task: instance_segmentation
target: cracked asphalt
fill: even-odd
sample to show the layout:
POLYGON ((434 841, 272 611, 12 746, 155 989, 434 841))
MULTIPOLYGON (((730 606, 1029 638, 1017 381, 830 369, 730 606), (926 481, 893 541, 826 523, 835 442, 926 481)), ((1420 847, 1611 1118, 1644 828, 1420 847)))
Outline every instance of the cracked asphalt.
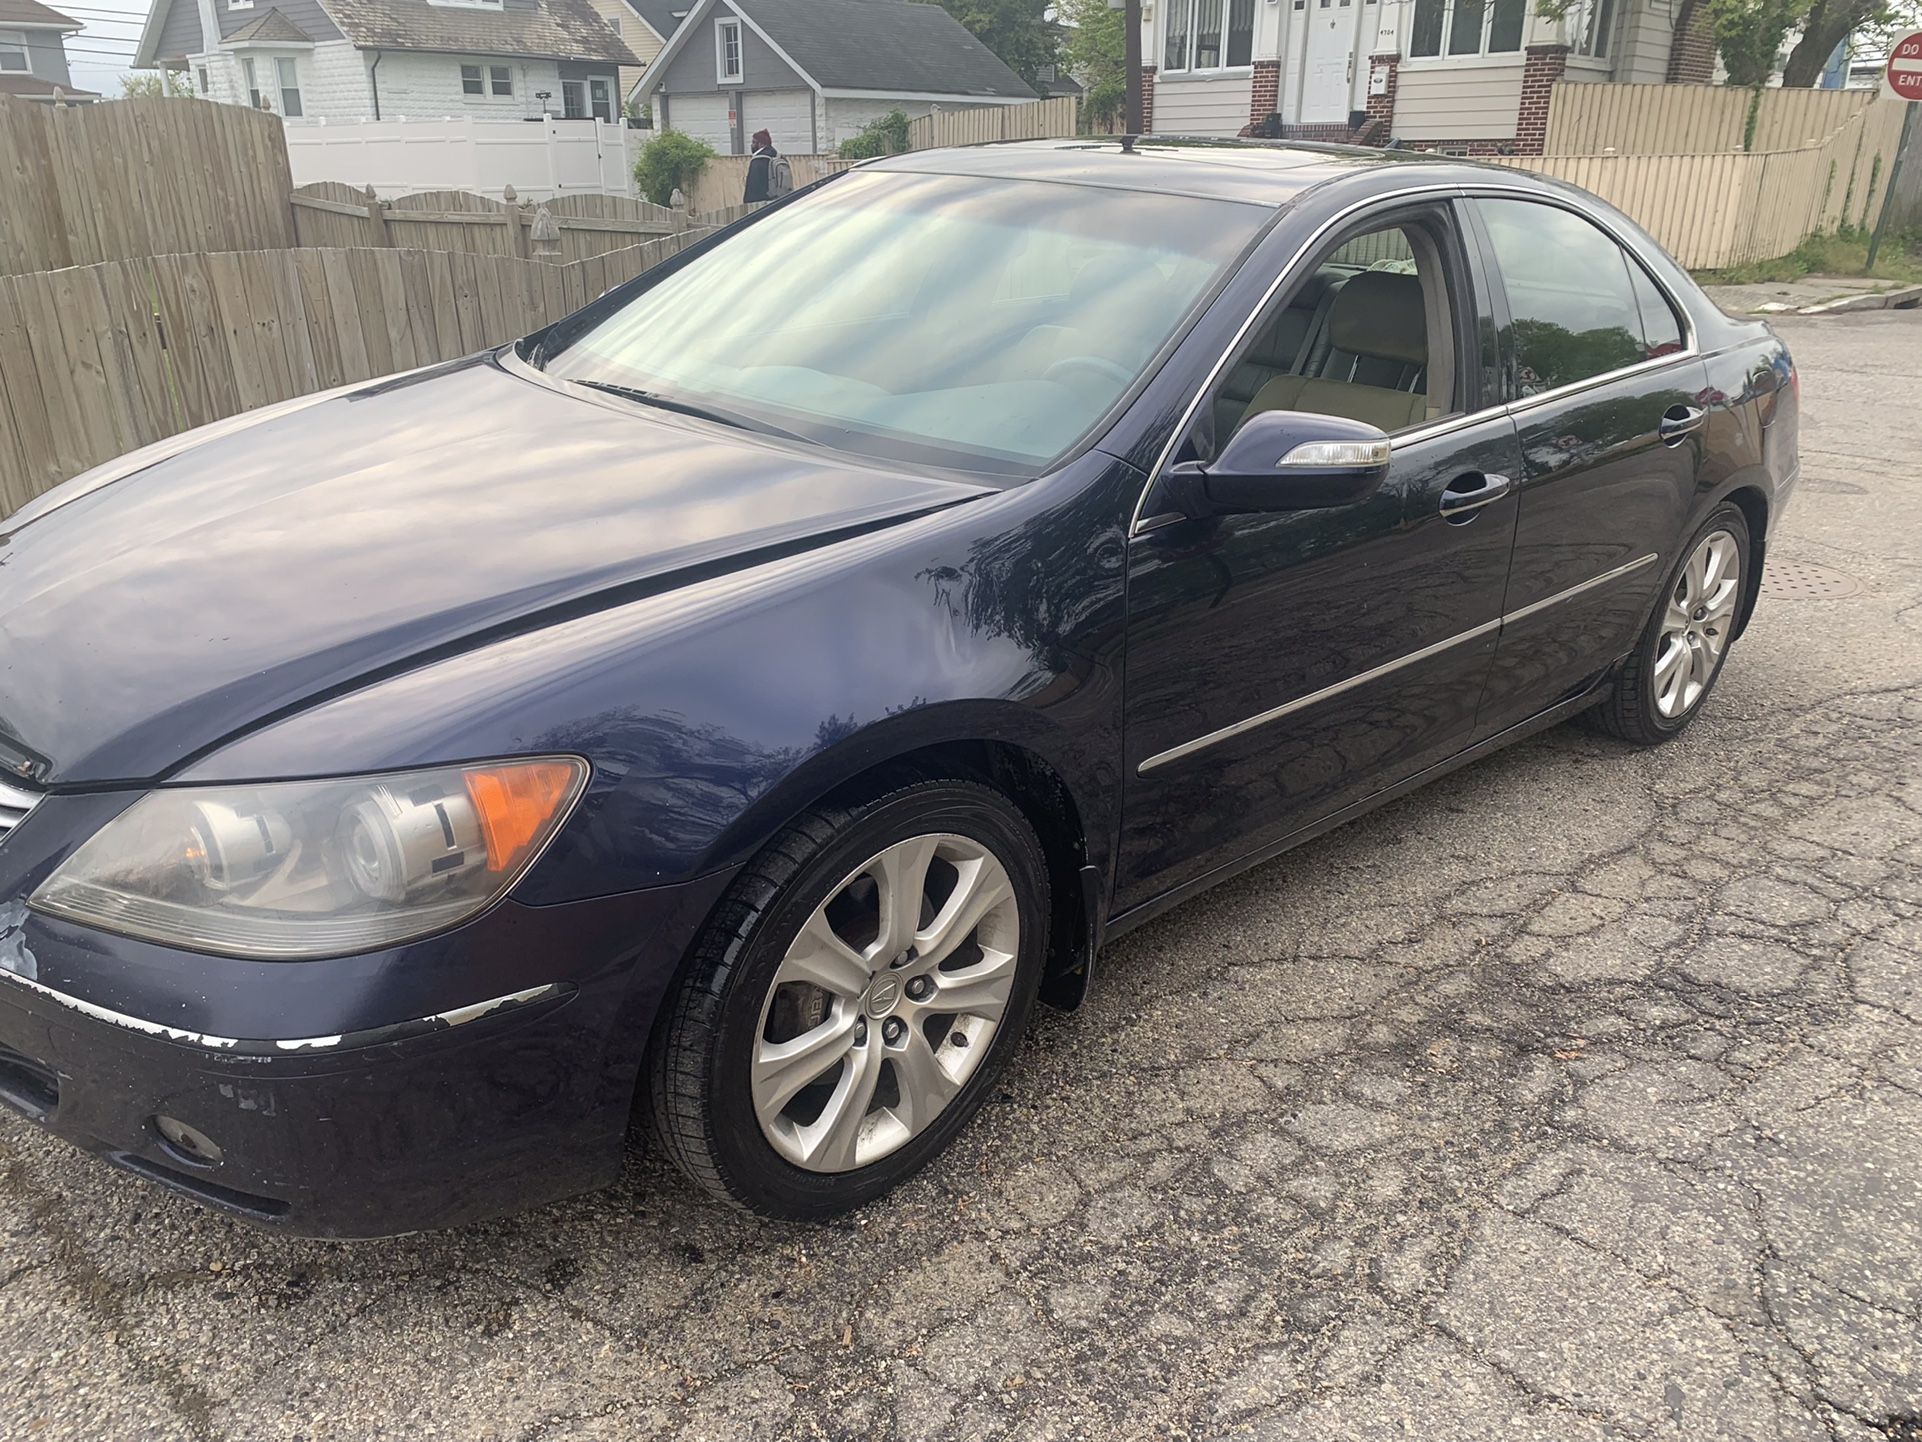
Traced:
POLYGON ((1922 825, 1922 313, 1781 321, 1804 372, 1804 483, 1772 555, 1846 572, 1862 589, 1843 598, 1768 596, 1694 729, 1652 753, 1563 727, 1454 776, 1179 909, 1109 950, 1083 1012, 1041 1017, 999 1097, 948 1157, 895 1197, 834 1228, 769 1226, 714 1210, 645 1157, 614 1190, 483 1227, 364 1245, 287 1241, 241 1228, 84 1159, 12 1115, 0 1115, 0 1433, 9 1438, 994 1439, 1805 1439, 1922 1439, 1922 825))

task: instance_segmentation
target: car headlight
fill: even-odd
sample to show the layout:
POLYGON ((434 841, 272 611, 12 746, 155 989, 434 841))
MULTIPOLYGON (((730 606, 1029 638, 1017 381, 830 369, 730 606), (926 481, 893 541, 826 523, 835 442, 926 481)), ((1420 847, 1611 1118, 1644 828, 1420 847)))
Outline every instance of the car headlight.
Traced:
POLYGON ((153 791, 97 832, 34 892, 30 905, 47 913, 117 933, 205 952, 265 959, 307 958, 373 950, 447 928, 477 913, 506 892, 556 831, 584 787, 588 767, 576 757, 553 757, 341 779, 153 791))

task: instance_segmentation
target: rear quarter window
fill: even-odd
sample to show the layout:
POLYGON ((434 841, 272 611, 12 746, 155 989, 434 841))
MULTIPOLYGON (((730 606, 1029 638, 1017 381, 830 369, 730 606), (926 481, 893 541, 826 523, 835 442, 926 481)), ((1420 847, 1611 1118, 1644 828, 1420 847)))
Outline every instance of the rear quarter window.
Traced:
POLYGON ((1482 200, 1479 206, 1499 265, 1511 315, 1510 328, 1519 395, 1526 397, 1589 379, 1644 361, 1650 352, 1631 271, 1640 271, 1613 239, 1583 217, 1549 204, 1526 201, 1482 200))

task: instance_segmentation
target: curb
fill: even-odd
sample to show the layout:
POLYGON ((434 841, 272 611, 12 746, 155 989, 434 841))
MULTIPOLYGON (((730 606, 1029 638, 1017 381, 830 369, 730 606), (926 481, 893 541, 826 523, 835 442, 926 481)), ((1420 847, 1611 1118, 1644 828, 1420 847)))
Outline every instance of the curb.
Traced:
POLYGON ((1851 295, 1807 306, 1797 307, 1777 303, 1757 307, 1755 313, 1818 315, 1912 307, 1922 303, 1922 286, 1910 286, 1885 292, 1851 295))

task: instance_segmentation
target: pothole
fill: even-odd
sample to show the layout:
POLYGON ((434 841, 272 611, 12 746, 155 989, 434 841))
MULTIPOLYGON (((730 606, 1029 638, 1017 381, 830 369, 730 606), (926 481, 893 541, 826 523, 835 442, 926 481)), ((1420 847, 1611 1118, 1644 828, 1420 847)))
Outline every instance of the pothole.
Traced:
POLYGON ((1761 587, 1762 596, 1785 599, 1833 599, 1855 595, 1863 589, 1861 581, 1843 572, 1807 561, 1771 559, 1765 566, 1761 587))

